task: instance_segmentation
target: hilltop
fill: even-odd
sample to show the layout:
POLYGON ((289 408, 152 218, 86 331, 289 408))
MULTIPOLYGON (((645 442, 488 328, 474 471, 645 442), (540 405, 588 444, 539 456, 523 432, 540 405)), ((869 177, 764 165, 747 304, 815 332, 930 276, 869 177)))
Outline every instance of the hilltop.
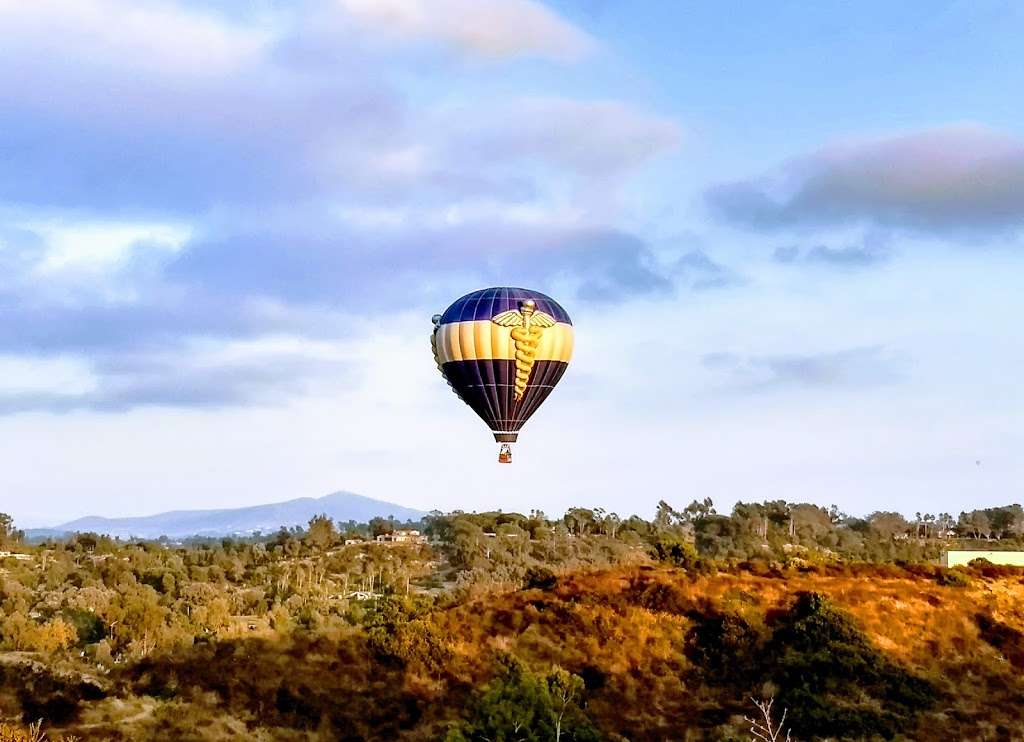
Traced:
POLYGON ((305 527, 314 515, 325 514, 337 523, 354 522, 364 523, 374 518, 394 516, 397 521, 420 520, 426 512, 344 491, 340 491, 318 498, 305 497, 282 502, 230 509, 192 510, 171 511, 144 517, 107 518, 95 516, 84 517, 51 528, 26 530, 25 538, 36 539, 73 533, 89 532, 124 538, 179 538, 191 536, 219 536, 273 532, 282 527, 305 527))

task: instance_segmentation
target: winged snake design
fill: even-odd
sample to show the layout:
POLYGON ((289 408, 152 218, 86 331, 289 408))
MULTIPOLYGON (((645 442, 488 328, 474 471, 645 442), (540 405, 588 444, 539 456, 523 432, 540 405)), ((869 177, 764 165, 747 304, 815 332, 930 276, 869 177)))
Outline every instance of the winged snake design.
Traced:
POLYGON ((557 322, 545 312, 536 311, 536 302, 530 298, 521 303, 521 309, 508 310, 493 317, 491 321, 502 327, 512 327, 511 336, 515 343, 516 378, 514 387, 514 401, 521 401, 525 395, 536 358, 537 350, 544 330, 554 326, 557 322))

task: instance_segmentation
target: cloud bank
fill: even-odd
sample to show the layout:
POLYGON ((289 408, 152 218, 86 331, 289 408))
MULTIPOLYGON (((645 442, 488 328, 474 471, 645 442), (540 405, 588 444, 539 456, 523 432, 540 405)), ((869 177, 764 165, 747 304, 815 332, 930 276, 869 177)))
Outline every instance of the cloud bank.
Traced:
POLYGON ((900 228, 938 235, 963 233, 988 234, 1017 230, 1024 225, 1024 141, 990 128, 974 124, 946 126, 888 138, 831 146, 788 163, 765 177, 719 184, 708 191, 705 198, 716 213, 731 223, 754 229, 767 229, 861 224, 900 228))
POLYGON ((345 343, 382 313, 429 311, 472 287, 505 283, 560 287, 569 297, 608 303, 669 292, 675 279, 646 241, 618 224, 619 194, 634 175, 678 146, 682 135, 676 122, 620 100, 567 98, 510 74, 518 63, 557 65, 584 61, 598 46, 589 35, 534 0, 312 0, 276 5, 85 0, 74 3, 0 1, 0 265, 0 354, 43 370, 65 357, 80 365, 89 383, 67 387, 55 379, 48 389, 9 389, 0 396, 0 411, 126 409, 139 405, 217 406, 283 399, 339 370, 309 347, 345 343), (510 73, 506 90, 485 98, 469 85, 479 63, 510 73), (248 356, 229 360, 206 351, 210 343, 251 348, 248 356), (294 349, 271 357, 251 349, 284 336, 294 349))

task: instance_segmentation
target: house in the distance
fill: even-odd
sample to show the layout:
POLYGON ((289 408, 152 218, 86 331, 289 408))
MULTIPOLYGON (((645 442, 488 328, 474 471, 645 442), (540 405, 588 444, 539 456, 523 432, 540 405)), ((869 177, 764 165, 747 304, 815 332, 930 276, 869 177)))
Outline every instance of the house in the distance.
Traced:
POLYGON ((976 559, 984 559, 996 565, 1024 566, 1024 551, 994 551, 972 550, 950 550, 943 553, 942 563, 946 567, 964 566, 976 559))
POLYGON ((0 558, 12 558, 16 560, 24 561, 28 561, 33 559, 32 555, 28 554, 6 551, 0 551, 0 558))
POLYGON ((219 636, 226 637, 257 636, 265 636, 273 634, 269 618, 264 616, 248 615, 231 615, 228 620, 227 625, 217 632, 219 636))
POLYGON ((391 533, 378 535, 375 540, 382 543, 426 543, 428 539, 417 530, 397 530, 391 533))

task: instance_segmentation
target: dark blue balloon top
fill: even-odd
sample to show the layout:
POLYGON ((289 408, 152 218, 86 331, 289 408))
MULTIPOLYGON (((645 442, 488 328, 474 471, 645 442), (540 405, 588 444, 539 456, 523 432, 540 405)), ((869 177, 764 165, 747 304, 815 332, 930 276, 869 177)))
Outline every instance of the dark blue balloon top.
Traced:
POLYGON ((527 289, 511 287, 493 287, 472 292, 455 301, 442 315, 441 324, 457 322, 490 319, 499 313, 512 309, 520 309, 521 302, 527 299, 533 299, 536 304, 536 310, 547 313, 557 322, 572 324, 567 312, 554 300, 542 293, 527 289))

